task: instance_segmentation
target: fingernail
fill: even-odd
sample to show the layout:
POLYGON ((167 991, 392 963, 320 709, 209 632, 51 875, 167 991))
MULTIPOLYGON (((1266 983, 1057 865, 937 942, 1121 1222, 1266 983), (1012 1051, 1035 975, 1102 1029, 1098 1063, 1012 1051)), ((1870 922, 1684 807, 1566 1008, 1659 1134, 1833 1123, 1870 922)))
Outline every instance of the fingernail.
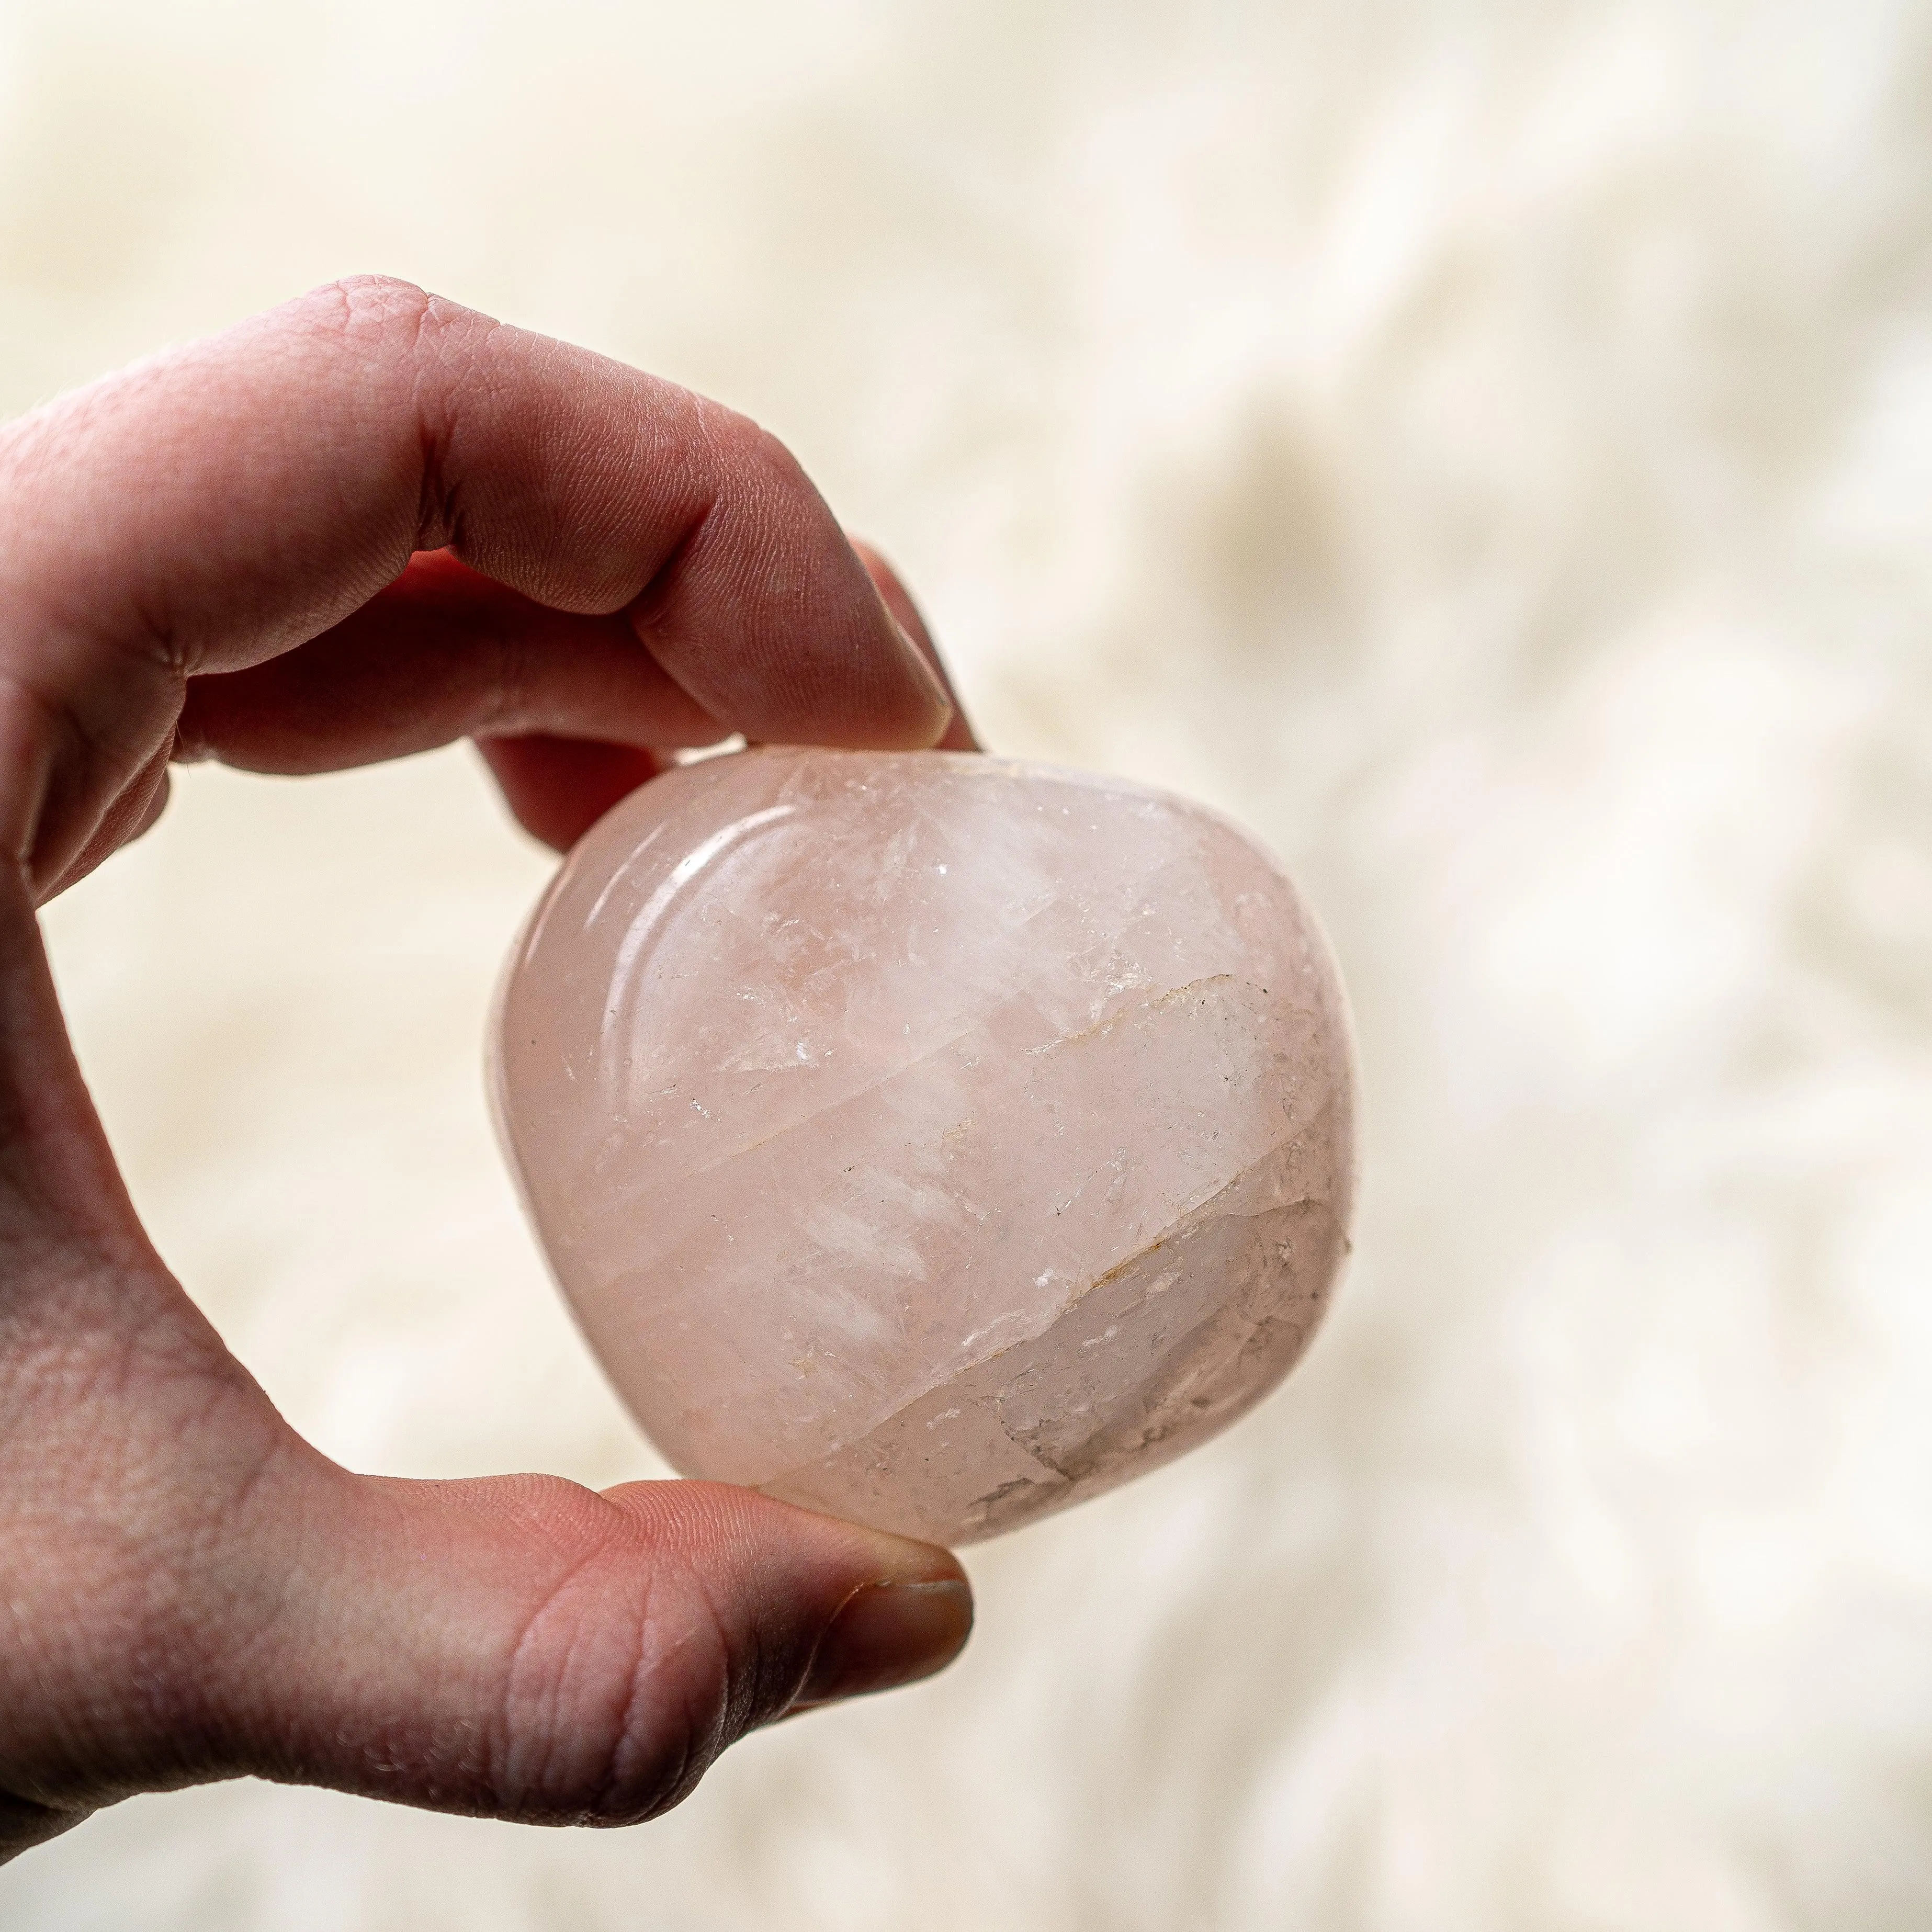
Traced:
POLYGON ((910 634, 893 618, 892 622, 900 638, 904 655, 912 664, 936 707, 937 722, 932 734, 933 742, 943 736, 956 710, 954 701, 940 675, 910 634))
POLYGON ((973 1624, 970 1588, 962 1580, 880 1583, 863 1586, 845 1602, 822 1637, 793 1708, 891 1688, 930 1676, 950 1662, 963 1647, 973 1624))

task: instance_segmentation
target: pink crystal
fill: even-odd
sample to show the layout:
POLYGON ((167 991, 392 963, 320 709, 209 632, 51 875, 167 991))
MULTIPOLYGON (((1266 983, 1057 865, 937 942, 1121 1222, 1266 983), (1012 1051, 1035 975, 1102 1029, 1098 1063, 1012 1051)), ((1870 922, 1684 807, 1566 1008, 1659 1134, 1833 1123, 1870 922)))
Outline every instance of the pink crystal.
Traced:
POLYGON ((970 755, 761 750, 692 764, 645 786, 604 818, 568 856, 512 958, 501 998, 494 1082, 501 1133, 544 1250, 592 1347, 644 1426, 674 1466, 884 1528, 956 1544, 1010 1528, 1151 1468, 1219 1431, 1273 1388, 1304 1349, 1346 1256, 1353 1178, 1351 1052, 1345 1005, 1329 952, 1293 886, 1251 840, 1206 810, 1122 782, 970 755))

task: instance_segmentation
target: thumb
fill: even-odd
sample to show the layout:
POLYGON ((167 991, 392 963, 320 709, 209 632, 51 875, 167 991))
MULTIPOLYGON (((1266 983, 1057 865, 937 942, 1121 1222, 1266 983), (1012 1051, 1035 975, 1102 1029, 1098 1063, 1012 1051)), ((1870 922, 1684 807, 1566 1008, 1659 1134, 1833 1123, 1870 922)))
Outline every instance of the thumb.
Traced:
POLYGON ((229 1646, 213 1701, 238 1770, 444 1809, 543 1822, 619 1824, 649 1818, 682 1800, 720 1752, 748 1730, 795 1707, 907 1682, 936 1671, 958 1652, 971 1625, 970 1593, 957 1562, 945 1551, 836 1521, 727 1485, 673 1481, 632 1484, 601 1495, 558 1479, 528 1476, 445 1484, 356 1478, 305 1450, 254 1488, 247 1504, 257 1529, 220 1580, 238 1600, 218 1609, 231 1634, 256 1623, 256 1640, 229 1646))
MULTIPOLYGON (((299 1439, 228 1352, 142 1237, 73 1060, 21 873, 0 864, 0 1858, 131 1792, 247 1772, 453 1810, 547 1822, 630 1822, 666 1809, 746 1730, 796 1706, 915 1679, 956 1654, 970 1628, 970 1594, 951 1556, 719 1484, 629 1484, 603 1496, 547 1478, 430 1484, 352 1476, 299 1439)), ((0 705, 0 829, 8 805, 8 712, 0 705)))

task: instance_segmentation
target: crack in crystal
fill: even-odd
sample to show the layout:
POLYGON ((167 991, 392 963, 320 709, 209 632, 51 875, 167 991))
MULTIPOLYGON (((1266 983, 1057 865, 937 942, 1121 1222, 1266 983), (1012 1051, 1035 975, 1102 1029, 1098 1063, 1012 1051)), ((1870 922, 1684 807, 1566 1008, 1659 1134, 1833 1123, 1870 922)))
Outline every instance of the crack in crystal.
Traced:
MULTIPOLYGON (((1216 1204, 1269 1160, 1304 1138, 1330 1110, 1325 1106, 1306 1127, 1268 1148, 1214 1190, 1213 1193, 1166 1224, 1153 1240, 1072 1290, 1039 1328, 984 1354, 958 1364, 948 1373, 919 1388, 857 1437, 832 1444, 820 1456, 752 1485, 764 1490, 794 1483, 831 1456, 885 1431, 926 1399, 1018 1350, 1036 1345, 1064 1322, 1081 1302, 1161 1248, 1218 1220, 1255 1220, 1270 1214, 1318 1203, 1322 1196, 1308 1192, 1251 1210, 1215 1210, 1216 1204)), ((1058 1483, 1075 1480, 1042 1456, 1038 1450, 1014 1436, 995 1408, 996 1420, 1013 1447, 1058 1483)), ((1249 1324, 1242 1345, 1268 1324, 1269 1317, 1249 1324)), ((1150 1288, 1124 1315, 1144 1308, 1154 1291, 1150 1288)))

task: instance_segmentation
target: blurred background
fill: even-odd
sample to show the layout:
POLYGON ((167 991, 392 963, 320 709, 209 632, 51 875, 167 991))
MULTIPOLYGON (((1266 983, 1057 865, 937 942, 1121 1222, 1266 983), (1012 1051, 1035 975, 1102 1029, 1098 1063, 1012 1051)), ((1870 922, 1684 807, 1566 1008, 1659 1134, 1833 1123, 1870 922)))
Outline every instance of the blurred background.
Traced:
MULTIPOLYGON (((0 1921, 26 1930, 892 1932, 1751 1932, 1932 1923, 1932 13, 1888 0, 18 0, 0 10, 0 404, 9 411, 344 272, 382 269, 715 394, 772 427, 921 594, 990 744, 1178 787, 1232 812, 1281 851, 1328 920, 1356 1002, 1366 1082, 1366 1190, 1354 1273, 1314 1353, 1279 1396, 1204 1453, 1102 1502, 970 1553, 982 1624, 962 1664, 933 1685, 752 1738, 668 1820, 623 1834, 544 1834, 247 1784, 126 1804, 0 1876, 0 1921)), ((162 1252, 297 1426, 356 1468, 428 1476, 536 1467, 601 1484, 654 1468, 549 1289, 489 1138, 478 1070, 492 976, 547 871, 461 748, 385 770, 301 783, 189 770, 162 824, 47 915, 81 1057, 162 1252)))

